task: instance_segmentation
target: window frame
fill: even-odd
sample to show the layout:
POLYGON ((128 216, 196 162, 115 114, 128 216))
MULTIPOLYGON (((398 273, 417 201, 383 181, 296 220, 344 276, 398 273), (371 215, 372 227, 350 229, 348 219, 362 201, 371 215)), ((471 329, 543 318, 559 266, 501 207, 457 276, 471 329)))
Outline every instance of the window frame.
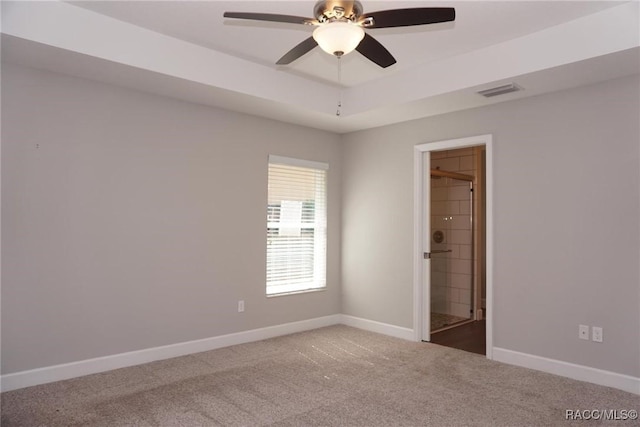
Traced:
MULTIPOLYGON (((268 298, 294 294, 323 291, 327 289, 327 277, 328 203, 328 176, 329 164, 327 163, 273 155, 269 155, 267 177, 267 223, 265 283, 265 293, 268 298), (273 227, 273 207, 270 199, 272 182, 271 165, 308 169, 313 173, 322 172, 323 187, 321 193, 324 210, 319 212, 319 217, 317 209, 318 193, 314 195, 314 214, 313 230, 314 240, 312 248, 313 254, 313 275, 308 282, 304 282, 278 285, 273 282, 269 283, 270 267, 274 264, 270 264, 270 244, 274 242, 270 238, 270 231, 273 227), (273 290, 277 285, 282 290, 273 290), (318 261, 317 256, 321 256, 323 258, 318 261)), ((303 205, 307 200, 299 202, 303 205)), ((305 227, 307 230, 312 227, 305 227)))

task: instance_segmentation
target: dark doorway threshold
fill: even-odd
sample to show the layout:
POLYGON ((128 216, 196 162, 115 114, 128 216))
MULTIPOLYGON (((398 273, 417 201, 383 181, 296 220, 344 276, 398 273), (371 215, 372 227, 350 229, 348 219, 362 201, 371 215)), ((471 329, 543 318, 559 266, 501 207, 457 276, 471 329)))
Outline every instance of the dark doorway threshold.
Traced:
POLYGON ((482 320, 472 322, 456 327, 431 334, 431 343, 437 344, 479 354, 486 355, 486 320, 482 320))

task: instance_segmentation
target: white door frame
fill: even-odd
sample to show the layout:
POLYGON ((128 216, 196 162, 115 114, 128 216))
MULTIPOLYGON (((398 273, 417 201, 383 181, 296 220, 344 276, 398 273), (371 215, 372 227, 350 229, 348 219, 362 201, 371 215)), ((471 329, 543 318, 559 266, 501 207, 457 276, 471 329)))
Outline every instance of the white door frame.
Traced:
POLYGON ((430 188, 424 186, 424 171, 430 169, 430 158, 422 154, 428 152, 454 149, 477 146, 484 146, 486 151, 486 203, 485 207, 486 229, 486 353, 487 359, 492 359, 493 341, 493 198, 493 147, 491 134, 470 137, 438 141, 414 146, 414 270, 413 274, 414 288, 414 340, 419 341, 430 341, 430 319, 424 315, 430 305, 429 277, 425 277, 425 266, 429 261, 423 258, 423 252, 430 252, 430 243, 424 243, 424 230, 428 230, 430 226, 430 215, 425 213, 429 209, 430 188))

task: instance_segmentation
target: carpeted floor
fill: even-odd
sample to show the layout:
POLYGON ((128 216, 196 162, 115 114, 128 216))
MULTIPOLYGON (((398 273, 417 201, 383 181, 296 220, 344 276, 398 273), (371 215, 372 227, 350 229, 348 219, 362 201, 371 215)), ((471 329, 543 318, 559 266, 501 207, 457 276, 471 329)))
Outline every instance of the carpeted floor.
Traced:
MULTIPOLYGON (((409 342, 344 326, 334 326, 316 330, 88 376, 70 380, 2 393, 2 426, 362 426, 552 426, 582 423, 565 421, 565 409, 640 409, 640 398, 630 393, 490 361, 483 356, 431 344, 409 342)), ((638 425, 636 421, 611 421, 612 426, 638 425)))

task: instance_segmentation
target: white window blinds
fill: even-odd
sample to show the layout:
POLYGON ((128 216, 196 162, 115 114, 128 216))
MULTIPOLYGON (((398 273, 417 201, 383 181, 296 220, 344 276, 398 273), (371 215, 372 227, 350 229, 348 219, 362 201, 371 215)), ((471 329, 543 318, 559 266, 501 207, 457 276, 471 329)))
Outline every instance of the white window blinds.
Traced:
POLYGON ((270 295, 298 292, 324 288, 326 284, 326 186, 327 164, 293 159, 270 155, 268 177, 266 293, 270 295))

